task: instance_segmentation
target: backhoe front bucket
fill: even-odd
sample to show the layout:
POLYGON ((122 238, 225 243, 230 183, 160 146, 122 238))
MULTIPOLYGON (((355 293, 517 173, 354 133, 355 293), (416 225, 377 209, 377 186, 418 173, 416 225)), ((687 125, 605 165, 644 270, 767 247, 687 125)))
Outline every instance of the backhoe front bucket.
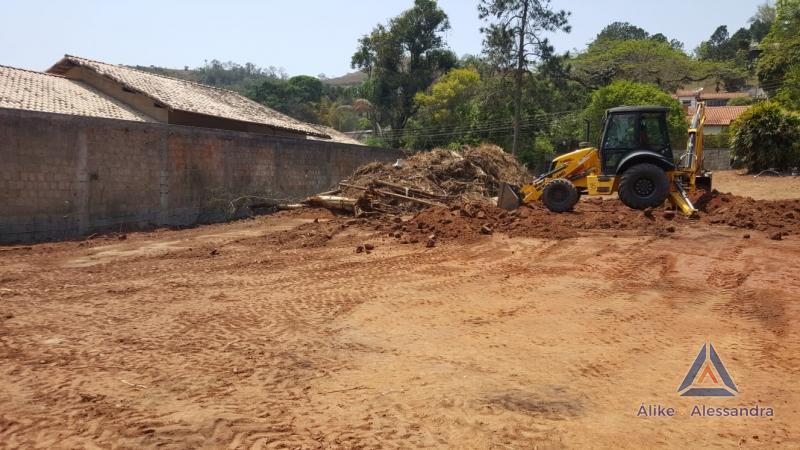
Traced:
POLYGON ((520 205, 520 199, 519 197, 511 186, 505 183, 501 183, 497 203, 498 207, 509 211, 517 209, 520 205))
POLYGON ((705 191, 710 193, 712 190, 712 173, 708 173, 703 175, 697 175, 695 178, 695 184, 697 189, 705 191))

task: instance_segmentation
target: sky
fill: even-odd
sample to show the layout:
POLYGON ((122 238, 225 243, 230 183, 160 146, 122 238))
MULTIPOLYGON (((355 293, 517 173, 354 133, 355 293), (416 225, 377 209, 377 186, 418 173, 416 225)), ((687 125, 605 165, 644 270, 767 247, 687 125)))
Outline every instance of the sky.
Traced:
MULTIPOLYGON (((284 68, 291 76, 299 74, 337 76, 351 72, 350 59, 362 35, 413 5, 413 0, 230 0, 224 1, 190 0, 72 0, 68 1, 18 0, 0 0, 0 65, 44 71, 66 53, 116 64, 161 66, 177 68, 201 66, 212 59, 284 68)), ((582 49, 607 25, 615 21, 627 21, 643 28, 652 34, 660 33, 683 41, 690 52, 720 25, 727 25, 731 33, 746 24, 762 0, 551 0, 554 7, 571 11, 572 33, 551 35, 551 40, 559 52, 582 49)), ((439 4, 450 18, 451 27, 446 36, 448 46, 459 55, 480 53, 481 48, 480 21, 477 16, 477 0, 440 0, 439 4)))

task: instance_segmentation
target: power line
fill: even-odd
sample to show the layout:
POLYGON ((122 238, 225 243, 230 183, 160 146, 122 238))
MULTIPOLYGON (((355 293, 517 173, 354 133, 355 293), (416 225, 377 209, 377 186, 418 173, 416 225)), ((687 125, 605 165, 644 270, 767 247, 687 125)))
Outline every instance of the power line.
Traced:
MULTIPOLYGON (((399 138, 411 136, 422 136, 465 133, 481 131, 488 129, 513 129, 513 123, 506 125, 501 125, 508 122, 508 120, 500 120, 498 121, 490 121, 467 125, 458 125, 451 127, 427 127, 412 129, 395 130, 383 133, 381 137, 390 138, 399 138)), ((580 110, 555 113, 545 113, 534 117, 530 117, 520 122, 521 127, 530 127, 531 125, 546 124, 558 117, 563 118, 583 112, 580 110)))
MULTIPOLYGON (((531 121, 537 121, 542 118, 552 116, 566 115, 580 112, 583 110, 573 110, 571 111, 567 111, 551 113, 543 113, 523 119, 520 123, 525 123, 531 121)), ((507 123, 511 120, 504 118, 502 119, 496 119, 482 122, 478 125, 495 125, 501 123, 507 123)), ((438 130, 443 127, 438 126, 429 126, 427 127, 417 128, 411 129, 415 132, 417 131, 438 130)), ((383 133, 384 135, 401 134, 409 129, 400 129, 398 130, 391 130, 383 133)), ((467 127, 467 125, 460 125, 456 127, 467 127)))
MULTIPOLYGON (((449 136, 461 134, 469 134, 478 135, 494 133, 502 131, 509 131, 513 130, 513 125, 509 125, 505 126, 493 126, 473 128, 464 130, 450 131, 446 131, 431 133, 416 133, 410 132, 399 137, 404 138, 432 138, 449 136)), ((523 124, 520 124, 521 129, 528 129, 532 128, 536 125, 543 125, 549 122, 547 119, 538 122, 534 121, 523 124)))

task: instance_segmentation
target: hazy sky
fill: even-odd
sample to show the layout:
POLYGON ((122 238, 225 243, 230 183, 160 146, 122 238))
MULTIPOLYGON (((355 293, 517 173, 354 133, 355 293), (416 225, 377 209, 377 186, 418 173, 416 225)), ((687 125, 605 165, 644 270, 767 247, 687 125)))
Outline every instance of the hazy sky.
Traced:
MULTIPOLYGON (((292 75, 301 74, 337 76, 351 71, 349 63, 359 37, 413 4, 413 0, 282 0, 278 1, 138 0, 81 0, 59 1, 27 0, 0 0, 0 64, 43 71, 66 53, 118 64, 156 65, 181 68, 198 66, 211 59, 285 68, 292 75)), ((640 26, 654 34, 659 32, 684 42, 687 50, 692 50, 721 24, 728 25, 731 32, 746 24, 762 0, 553 0, 554 6, 572 11, 572 33, 552 36, 558 51, 584 48, 604 26, 614 21, 627 21, 640 26)), ((450 17, 452 28, 447 35, 447 42, 458 55, 480 52, 481 39, 476 9, 478 0, 439 0, 440 5, 450 17)))

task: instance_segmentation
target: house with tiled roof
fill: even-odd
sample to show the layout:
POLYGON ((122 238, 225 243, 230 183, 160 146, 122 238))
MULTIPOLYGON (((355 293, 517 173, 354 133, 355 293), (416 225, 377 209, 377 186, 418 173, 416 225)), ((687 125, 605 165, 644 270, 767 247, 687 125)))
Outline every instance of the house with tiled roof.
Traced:
POLYGON ((4 66, 0 66, 0 108, 41 112, 142 122, 154 122, 154 119, 126 104, 104 94, 88 84, 58 75, 38 72, 4 66))
MULTIPOLYGON (((704 134, 709 135, 717 135, 726 133, 732 122, 752 107, 750 106, 706 106, 706 113, 704 134)), ((687 120, 691 120, 695 112, 695 108, 690 108, 687 114, 687 120)))
POLYGON ((0 108, 25 110, 49 113, 198 127, 254 133, 302 139, 310 139, 357 145, 361 143, 332 130, 295 119, 245 97, 235 92, 119 65, 110 64, 70 55, 67 55, 45 72, 40 72, 0 66, 0 108))
POLYGON ((680 101, 684 108, 687 112, 690 108, 696 108, 698 102, 705 102, 707 106, 719 107, 723 106, 727 106, 729 101, 736 98, 753 98, 753 94, 749 92, 743 92, 707 91, 703 88, 694 90, 678 90, 672 97, 680 101))
POLYGON ((280 113, 234 92, 179 79, 151 73, 128 67, 110 64, 70 55, 66 56, 49 69, 46 73, 55 74, 90 85, 107 96, 129 105, 158 121, 164 123, 279 135, 290 137, 303 137, 312 136, 325 139, 331 137, 313 126, 280 113))

